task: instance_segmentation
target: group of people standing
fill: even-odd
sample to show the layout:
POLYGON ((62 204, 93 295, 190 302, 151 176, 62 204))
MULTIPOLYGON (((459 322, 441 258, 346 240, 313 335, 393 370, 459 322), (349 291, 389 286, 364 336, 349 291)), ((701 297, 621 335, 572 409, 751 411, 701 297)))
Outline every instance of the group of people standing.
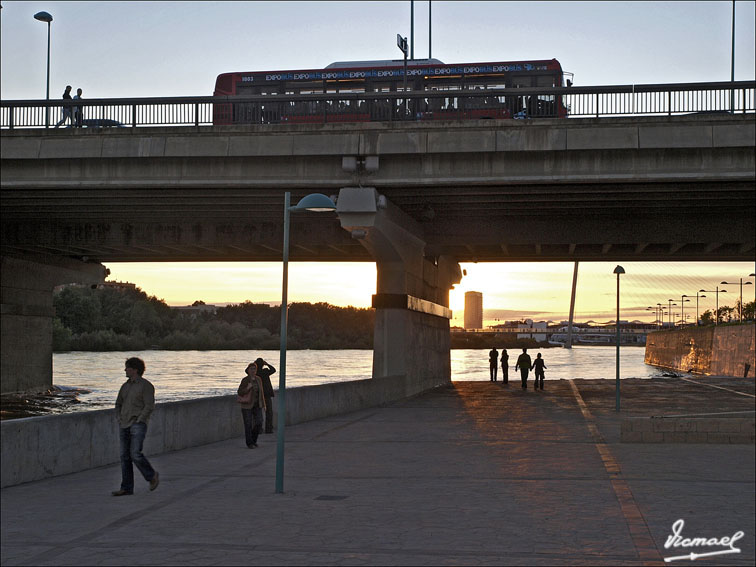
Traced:
MULTIPOLYGON (((529 371, 535 370, 535 382, 534 389, 544 389, 544 382, 546 366, 540 352, 534 362, 527 353, 527 348, 523 348, 516 362, 515 371, 519 370, 521 374, 522 389, 527 389, 527 382, 529 371)), ((495 346, 489 353, 490 381, 497 382, 497 371, 499 363, 499 354, 495 346)), ((508 378, 509 356, 506 349, 502 349, 501 357, 502 379, 503 383, 508 383, 508 378)))
POLYGON ((257 438, 265 425, 264 431, 267 435, 273 432, 273 413, 272 398, 274 394, 270 376, 276 372, 275 368, 260 357, 246 367, 246 375, 240 382, 237 392, 237 400, 240 405, 244 426, 246 444, 249 449, 257 448, 257 438))
MULTIPOLYGON (((83 123, 83 110, 81 106, 75 106, 71 104, 65 104, 62 108, 62 119, 54 126, 57 128, 64 124, 66 120, 69 120, 71 126, 78 127, 82 127, 83 123)), ((72 86, 68 85, 66 87, 62 97, 64 101, 69 100, 80 100, 82 97, 82 89, 78 87, 76 95, 72 97, 71 94, 72 86)))

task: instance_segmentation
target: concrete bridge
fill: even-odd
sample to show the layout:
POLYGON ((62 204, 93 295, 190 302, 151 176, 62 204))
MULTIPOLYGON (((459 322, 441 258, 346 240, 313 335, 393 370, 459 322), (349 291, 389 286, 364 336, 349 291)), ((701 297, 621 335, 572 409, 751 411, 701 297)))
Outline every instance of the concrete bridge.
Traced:
POLYGON ((408 395, 449 379, 448 290, 461 279, 458 261, 716 261, 753 260, 756 247, 755 134, 753 114, 679 116, 446 122, 111 129, 27 130, 2 131, 1 161, 2 217, 2 391, 24 390, 51 383, 52 286, 68 281, 95 282, 105 277, 101 261, 273 261, 281 259, 284 190, 293 192, 292 202, 313 191, 339 196, 337 214, 292 216, 291 257, 293 261, 375 261, 378 269, 374 377, 405 375, 408 395))

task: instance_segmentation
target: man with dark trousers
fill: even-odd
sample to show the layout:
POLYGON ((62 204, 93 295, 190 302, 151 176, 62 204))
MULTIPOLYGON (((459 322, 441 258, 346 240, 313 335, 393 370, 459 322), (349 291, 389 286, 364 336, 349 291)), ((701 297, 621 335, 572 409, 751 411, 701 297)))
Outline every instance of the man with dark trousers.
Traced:
POLYGON ((262 358, 258 358, 255 362, 257 366, 257 375, 261 378, 266 406, 265 415, 265 428, 264 433, 269 434, 273 432, 273 412, 272 397, 274 397, 274 393, 270 377, 276 370, 273 366, 266 362, 262 358))
POLYGON ((515 371, 519 369, 521 373, 522 389, 527 389, 527 384, 528 374, 532 364, 531 358, 527 353, 527 348, 523 348, 522 354, 520 354, 516 363, 515 371))
POLYGON ((491 381, 496 382, 497 380, 498 355, 498 352, 494 346, 489 353, 490 380, 491 381))

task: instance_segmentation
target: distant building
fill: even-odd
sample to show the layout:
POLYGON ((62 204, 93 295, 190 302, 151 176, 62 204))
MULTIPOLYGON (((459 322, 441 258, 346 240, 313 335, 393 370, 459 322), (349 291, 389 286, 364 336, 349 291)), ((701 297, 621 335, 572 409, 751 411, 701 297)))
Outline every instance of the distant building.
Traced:
POLYGON ((191 318, 195 318, 200 315, 205 314, 216 314, 217 310, 217 306, 213 305, 209 305, 202 303, 204 304, 199 304, 184 306, 171 306, 171 309, 178 311, 183 316, 191 318))
POLYGON ((473 291, 465 292, 464 324, 464 328, 467 330, 483 328, 483 296, 481 292, 473 291))

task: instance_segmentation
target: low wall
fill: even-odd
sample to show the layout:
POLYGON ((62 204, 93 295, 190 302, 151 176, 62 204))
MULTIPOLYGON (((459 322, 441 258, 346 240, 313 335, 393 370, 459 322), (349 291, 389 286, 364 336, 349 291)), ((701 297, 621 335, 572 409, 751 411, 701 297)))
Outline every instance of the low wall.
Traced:
MULTIPOLYGON (((119 459, 119 435, 114 409, 34 417, 0 422, 1 432, 0 486, 4 487, 116 463, 119 459)), ((153 455, 243 436, 243 424, 235 395, 157 404, 149 423, 144 453, 153 455)), ((294 424, 334 415, 343 414, 405 398, 405 376, 392 376, 381 378, 286 389, 286 425, 294 424)), ((274 424, 278 418, 277 406, 278 398, 274 398, 274 424)))
POLYGON ((653 332, 648 334, 645 353, 645 363, 653 365, 696 374, 741 377, 754 377, 756 369, 756 338, 755 325, 751 323, 742 325, 724 325, 709 327, 693 327, 676 330, 653 332))

